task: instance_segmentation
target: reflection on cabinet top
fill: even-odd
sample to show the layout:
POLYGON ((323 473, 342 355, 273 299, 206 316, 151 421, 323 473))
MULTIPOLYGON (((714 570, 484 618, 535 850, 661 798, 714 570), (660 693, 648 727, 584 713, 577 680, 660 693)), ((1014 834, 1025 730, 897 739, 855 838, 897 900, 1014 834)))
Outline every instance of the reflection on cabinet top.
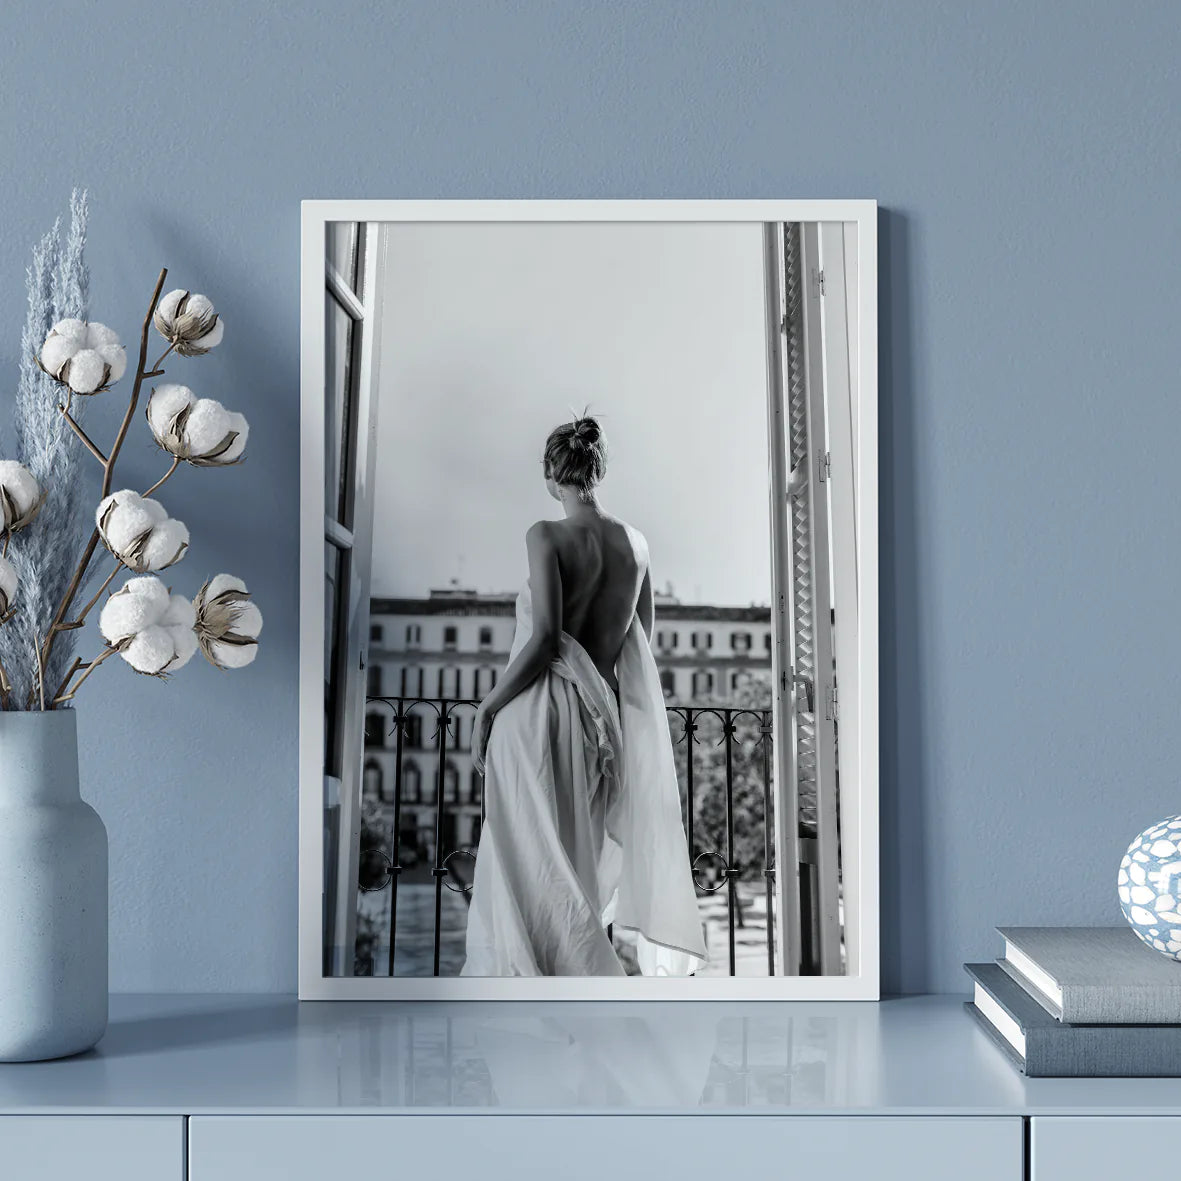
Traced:
POLYGON ((0 1114, 63 1113, 262 1113, 487 1112, 999 1115, 1004 1114, 1181 1114, 1181 1080, 1025 1080, 951 997, 913 997, 874 1003, 557 1003, 549 1004, 303 1003, 281 996, 129 996, 113 998, 110 1031, 96 1050, 74 1059, 40 1064, 0 1066, 0 1114))

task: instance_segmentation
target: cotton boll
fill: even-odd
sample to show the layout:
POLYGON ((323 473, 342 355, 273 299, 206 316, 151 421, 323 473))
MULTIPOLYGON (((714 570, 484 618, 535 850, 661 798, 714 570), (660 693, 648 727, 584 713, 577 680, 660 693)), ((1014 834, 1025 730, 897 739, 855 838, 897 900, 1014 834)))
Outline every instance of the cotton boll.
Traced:
POLYGON ((0 529, 13 533, 23 529, 34 521, 41 509, 44 499, 40 486, 30 471, 17 461, 0 461, 0 529))
POLYGON ((126 354, 114 330, 100 323, 88 323, 75 319, 64 319, 53 326, 42 347, 39 360, 43 369, 78 394, 93 394, 110 382, 120 379, 126 370, 126 354))
POLYGON ((262 627, 262 614, 252 602, 243 581, 222 573, 210 580, 198 593, 194 602, 196 613, 195 631, 202 650, 209 661, 217 667, 224 669, 241 668, 251 663, 257 655, 257 637, 262 627))
POLYGON ((196 401, 193 405, 185 425, 184 434, 186 446, 191 455, 199 457, 216 450, 224 441, 231 428, 229 414, 220 403, 214 400, 203 398, 196 401))
POLYGON ((0 501, 7 499, 11 505, 2 505, 2 528, 11 529, 22 527, 20 522, 28 523, 41 501, 41 489, 36 479, 28 469, 18 461, 0 460, 0 501))
POLYGON ((185 524, 170 517, 158 501, 142 497, 130 490, 123 490, 107 497, 100 503, 96 516, 100 536, 111 553, 131 569, 141 572, 164 569, 178 561, 187 548, 189 534, 185 524))
POLYGON ((162 336, 183 356, 200 356, 221 341, 222 333, 219 319, 211 301, 205 296, 178 289, 169 293, 159 301, 154 317, 155 326, 162 336))
POLYGON ((176 655, 173 639, 167 628, 159 626, 150 626, 136 633, 129 644, 119 653, 137 672, 154 675, 164 671, 174 659, 176 655))
POLYGON ((93 394, 98 390, 107 374, 107 363, 97 351, 90 349, 81 349, 70 358, 66 375, 66 381, 70 389, 79 394, 93 394))
POLYGON ((110 495, 100 502, 96 515, 96 522, 108 547, 119 556, 146 533, 167 520, 167 513, 158 501, 143 498, 133 491, 126 489, 110 495))

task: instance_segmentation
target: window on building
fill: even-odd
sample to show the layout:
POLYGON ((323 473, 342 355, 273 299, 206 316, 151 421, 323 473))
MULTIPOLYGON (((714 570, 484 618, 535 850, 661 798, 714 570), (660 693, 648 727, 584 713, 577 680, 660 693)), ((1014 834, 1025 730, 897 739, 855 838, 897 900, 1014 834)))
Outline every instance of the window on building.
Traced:
POLYGON ((458 642, 458 627, 453 625, 447 625, 443 631, 443 645, 445 649, 456 649, 458 642))
POLYGON ((455 667, 446 666, 439 669, 439 697, 456 700, 460 694, 460 669, 455 667))
POLYGON ((700 698, 712 695, 714 688, 714 676, 712 672, 705 670, 698 670, 693 673, 692 684, 692 690, 694 698, 700 698))
POLYGON ((459 774, 458 769, 452 761, 448 760, 444 769, 443 787, 444 793, 443 798, 445 803, 458 803, 459 774))
POLYGON ((773 639, 772 634, 769 632, 764 635, 764 643, 765 649, 769 654, 772 650, 773 644, 773 639))
POLYGON ((406 749, 422 749, 422 741, 423 733, 422 718, 418 713, 407 715, 404 721, 404 733, 403 744, 406 749))
POLYGON ((421 643, 421 627, 418 623, 407 624, 406 631, 406 644, 408 648, 417 648, 421 643))
POLYGON ((378 712, 366 713, 365 723, 364 744, 368 747, 384 747, 386 727, 382 715, 378 712))
POLYGON ((731 646, 733 651, 737 653, 745 653, 750 651, 751 647, 751 636, 750 632, 744 631, 737 631, 731 634, 731 646))
POLYGON ((694 632, 691 637, 692 647, 696 650, 708 650, 712 648, 713 636, 711 632, 705 631, 694 632))
POLYGON ((493 642, 493 629, 489 626, 482 626, 479 631, 479 644, 480 648, 486 650, 491 649, 493 642))
POLYGON ((380 697, 382 694, 382 670, 380 664, 371 664, 367 670, 366 687, 366 692, 369 697, 380 697))
POLYGON ((382 773, 380 764, 375 760, 368 760, 365 764, 363 774, 363 799, 374 801, 380 800, 382 795, 382 773))
POLYGON ((383 641, 383 628, 382 624, 370 623, 370 643, 381 644, 383 641))
POLYGON ((675 696, 675 675, 672 669, 666 669, 661 671, 660 678, 663 691, 666 697, 671 697, 675 696))
POLYGON ((423 693, 423 668, 416 666, 409 666, 402 669, 401 674, 401 696, 406 697, 421 697, 423 693))
POLYGON ((420 770, 415 760, 404 760, 401 782, 403 802, 416 803, 421 801, 422 782, 420 770))

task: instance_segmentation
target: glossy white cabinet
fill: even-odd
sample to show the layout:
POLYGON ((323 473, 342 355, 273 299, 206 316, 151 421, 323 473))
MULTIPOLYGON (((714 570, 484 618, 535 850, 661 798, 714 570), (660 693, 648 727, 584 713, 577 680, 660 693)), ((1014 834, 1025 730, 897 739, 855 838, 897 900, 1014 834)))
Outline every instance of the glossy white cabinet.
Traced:
POLYGON ((112 997, 110 1031, 94 1052, 61 1062, 0 1065, 0 1181, 332 1181, 374 1177, 423 1181, 473 1173, 490 1181, 680 1181, 685 1177, 722 1181, 1107 1181, 1128 1174, 1142 1148, 1181 1142, 1181 1079, 1026 1079, 963 1010, 961 998, 911 997, 877 1003, 649 1004, 299 1004, 289 996, 112 997))
POLYGON ((1171 1174, 1177 1145, 1181 1137, 1181 1117, 1129 1117, 1125 1116, 1075 1117, 1038 1116, 1031 1120, 1030 1152, 1031 1160, 1031 1181, 1104 1181, 1137 1175, 1171 1174))
POLYGON ((184 1181, 184 1118, 165 1116, 0 1116, 0 1176, 5 1181, 184 1181))
POLYGON ((477 1175, 492 1181, 662 1181, 676 1177, 814 1179, 829 1181, 947 1181, 1022 1181, 1022 1122, 1019 1118, 749 1117, 703 1116, 420 1116, 196 1117, 189 1122, 190 1181, 322 1181, 327 1177, 379 1175, 388 1167, 401 1177, 421 1178, 445 1175, 477 1175))

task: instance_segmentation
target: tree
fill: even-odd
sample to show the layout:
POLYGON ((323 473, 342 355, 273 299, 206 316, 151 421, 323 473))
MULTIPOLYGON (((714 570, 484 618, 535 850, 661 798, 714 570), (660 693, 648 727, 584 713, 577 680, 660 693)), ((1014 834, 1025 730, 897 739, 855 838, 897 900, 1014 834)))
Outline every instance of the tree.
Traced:
POLYGON ((693 847, 691 857, 699 862, 695 873, 700 883, 720 884, 728 857, 726 767, 729 746, 734 843, 732 867, 740 880, 761 880, 767 865, 767 844, 773 818, 767 808, 772 764, 770 677, 764 673, 750 673, 739 683, 729 701, 693 702, 693 732, 686 733, 684 715, 675 709, 669 712, 684 810, 688 786, 688 757, 693 757, 693 847))

